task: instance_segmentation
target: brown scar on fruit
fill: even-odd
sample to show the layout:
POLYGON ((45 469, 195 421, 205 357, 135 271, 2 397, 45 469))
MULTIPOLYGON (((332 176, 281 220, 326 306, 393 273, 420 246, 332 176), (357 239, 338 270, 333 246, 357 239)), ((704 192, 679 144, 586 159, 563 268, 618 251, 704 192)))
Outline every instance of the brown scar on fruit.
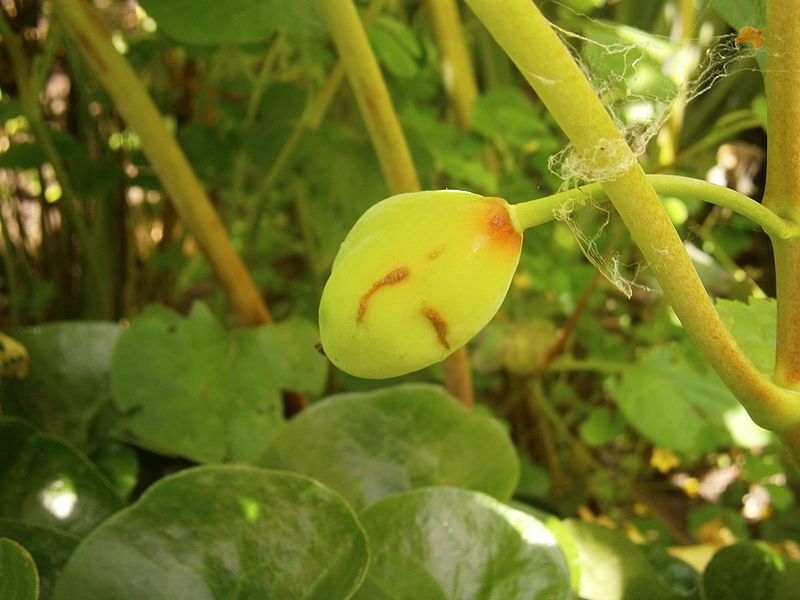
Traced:
POLYGON ((485 233, 492 242, 499 245, 507 247, 516 252, 520 248, 522 241, 522 235, 515 227, 510 216, 507 203, 502 198, 488 198, 491 202, 488 208, 488 217, 483 218, 488 220, 482 222, 482 227, 485 233))
POLYGON ((450 346, 447 340, 448 326, 447 322, 441 314, 436 310, 427 306, 423 306, 421 310, 422 313, 434 327, 438 340, 445 348, 449 350, 450 346))
POLYGON ((427 258, 429 261, 433 261, 437 259, 441 256, 445 249, 445 246, 441 246, 437 248, 428 253, 427 258))
POLYGON ((377 291, 386 286, 394 285, 401 282, 408 277, 409 273, 408 267, 403 266, 395 269, 389 272, 381 278, 372 284, 371 288, 361 297, 357 314, 357 322, 362 322, 366 313, 368 307, 368 303, 370 299, 377 291))
POLYGON ((737 45, 750 43, 754 48, 758 49, 762 48, 764 44, 764 34, 765 30, 747 26, 740 29, 735 41, 737 45))

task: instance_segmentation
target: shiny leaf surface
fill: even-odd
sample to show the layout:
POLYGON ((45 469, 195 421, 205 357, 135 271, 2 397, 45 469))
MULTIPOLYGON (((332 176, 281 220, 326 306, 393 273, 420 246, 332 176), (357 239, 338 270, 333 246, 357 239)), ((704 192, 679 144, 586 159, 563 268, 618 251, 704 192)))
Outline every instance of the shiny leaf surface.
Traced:
POLYGON ((357 594, 358 599, 431 600, 471 600, 478 598, 489 600, 542 599, 555 600, 571 598, 569 572, 564 557, 551 533, 533 517, 502 504, 480 493, 450 488, 427 488, 408 492, 384 499, 366 508, 361 514, 370 542, 372 561, 365 587, 357 594))
POLYGON ((187 470, 157 482, 132 506, 109 519, 82 542, 63 571, 56 590, 56 599, 99 598, 106 600, 195 600, 199 598, 297 598, 318 600, 347 599, 357 588, 367 568, 368 554, 366 538, 354 513, 338 494, 311 480, 295 474, 240 466, 206 466, 187 470))
POLYGON ((55 528, 83 536, 100 522, 122 507, 122 502, 110 485, 91 462, 66 443, 50 435, 38 433, 32 426, 16 418, 4 417, 0 419, 0 490, 0 517, 19 519, 29 524, 55 528))
POLYGON ((357 508, 377 500, 416 487, 444 485, 474 489, 503 500, 509 499, 516 485, 519 468, 516 453, 506 433, 493 418, 469 413, 441 388, 429 385, 405 385, 374 392, 333 396, 302 412, 273 437, 265 455, 265 466, 304 473, 338 490, 357 508))
POLYGON ((122 330, 117 324, 105 322, 63 322, 13 330, 14 336, 27 347, 31 359, 29 376, 21 380, 5 379, 0 387, 0 404, 5 414, 20 416, 32 422, 44 432, 58 435, 85 450, 92 446, 93 427, 102 408, 110 403, 110 371, 112 351, 122 330))

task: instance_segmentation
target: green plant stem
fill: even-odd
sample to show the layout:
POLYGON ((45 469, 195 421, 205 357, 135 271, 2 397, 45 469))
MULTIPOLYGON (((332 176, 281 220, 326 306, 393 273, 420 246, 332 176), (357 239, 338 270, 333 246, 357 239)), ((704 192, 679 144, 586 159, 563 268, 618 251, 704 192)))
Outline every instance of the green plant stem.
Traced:
MULTIPOLYGON (((766 81, 768 116, 768 149, 767 180, 764 199, 765 205, 790 221, 800 224, 800 35, 800 2, 767 2, 767 62, 766 81)), ((800 391, 800 239, 785 240, 772 236, 776 269, 778 312, 775 381, 781 385, 800 391)), ((793 439, 800 440, 800 432, 793 439)))
POLYGON ((84 0, 53 0, 58 14, 97 76, 112 98, 118 111, 126 121, 139 135, 144 152, 155 170, 181 218, 195 237, 206 255, 232 306, 244 324, 260 324, 272 322, 271 315, 243 263, 231 244, 226 232, 206 193, 179 146, 167 128, 161 115, 143 85, 127 62, 115 49, 108 33, 94 8, 84 0))
POLYGON ((467 130, 471 123, 473 106, 478 94, 478 90, 472 62, 464 36, 463 28, 457 5, 455 0, 426 0, 425 5, 430 16, 440 53, 440 58, 445 90, 451 100, 459 127, 467 130))
POLYGON ((352 0, 318 0, 347 75, 374 146, 384 176, 393 194, 418 190, 420 186, 407 144, 385 83, 354 4, 352 0))
MULTIPOLYGON (((383 77, 354 4, 352 0, 317 0, 327 21, 329 30, 335 44, 379 160, 384 177, 393 194, 416 191, 421 188, 407 143, 383 77)), ((474 401, 470 367, 466 348, 459 348, 444 361, 444 380, 446 389, 468 408, 472 406, 474 401)))
POLYGON ((38 97, 38 90, 31 66, 24 53, 19 38, 13 31, 5 13, 3 12, 0 22, 0 29, 17 84, 20 104, 37 142, 54 171, 62 191, 62 205, 66 218, 77 234, 85 257, 91 288, 97 296, 97 305, 101 307, 101 314, 106 314, 109 308, 106 288, 102 275, 102 269, 96 255, 89 230, 74 190, 70 176, 53 141, 44 119, 38 97))
POLYGON ((571 54, 536 6, 528 0, 466 0, 470 6, 515 63, 573 144, 577 156, 605 173, 609 179, 601 185, 622 218, 659 281, 665 296, 690 336, 712 366, 757 422, 775 431, 786 430, 800 423, 800 395, 778 386, 757 370, 725 327, 694 268, 681 240, 632 151, 571 54))
MULTIPOLYGON (((800 227, 780 217, 763 205, 736 191, 701 180, 687 177, 670 175, 647 175, 646 179, 657 193, 700 200, 729 209, 747 218, 761 226, 764 231, 772 237, 787 240, 800 236, 800 227)), ((519 224, 524 228, 536 226, 554 219, 557 211, 565 209, 578 208, 587 200, 597 196, 605 196, 604 183, 593 183, 546 197, 513 205, 519 224)))

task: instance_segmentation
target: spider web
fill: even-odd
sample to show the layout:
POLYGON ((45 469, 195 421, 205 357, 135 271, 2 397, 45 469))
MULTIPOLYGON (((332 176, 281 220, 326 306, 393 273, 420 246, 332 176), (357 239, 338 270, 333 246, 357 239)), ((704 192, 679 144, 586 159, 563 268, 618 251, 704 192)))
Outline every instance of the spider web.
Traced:
MULTIPOLYGON (((600 139, 593 149, 578 151, 571 143, 549 158, 548 169, 562 181, 559 192, 589 183, 613 180, 633 166, 676 112, 707 91, 720 80, 742 70, 758 70, 754 59, 761 51, 761 30, 746 28, 736 34, 712 36, 704 25, 697 38, 678 40, 642 32, 634 28, 593 19, 553 0, 555 4, 568 11, 580 33, 554 26, 623 135, 625 139, 600 139)), ((584 201, 559 208, 553 216, 569 228, 587 259, 622 293, 629 299, 635 287, 646 288, 635 282, 643 264, 624 265, 617 252, 605 257, 600 251, 598 243, 612 216, 612 209, 587 196, 584 201), (573 210, 588 204, 601 213, 600 224, 593 234, 585 233, 572 218, 573 210)))

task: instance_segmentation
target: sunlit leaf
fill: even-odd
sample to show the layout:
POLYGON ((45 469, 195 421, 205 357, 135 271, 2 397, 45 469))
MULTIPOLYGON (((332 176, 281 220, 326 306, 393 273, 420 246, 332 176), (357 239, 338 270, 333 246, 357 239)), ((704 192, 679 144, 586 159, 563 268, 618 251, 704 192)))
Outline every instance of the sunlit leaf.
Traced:
POLYGON ((426 600, 471 600, 477 598, 497 600, 558 600, 571 598, 569 572, 564 557, 548 529, 533 517, 502 504, 480 493, 450 488, 428 488, 408 492, 387 498, 369 506, 361 514, 369 539, 372 561, 366 582, 357 597, 361 599, 426 600))
POLYGON ((55 528, 83 536, 99 523, 122 507, 122 501, 94 465, 69 445, 53 436, 38 433, 32 426, 16 418, 0 417, 0 489, 0 517, 19 519, 29 524, 55 528))
POLYGON ((179 600, 247 598, 302 598, 308 600, 346 599, 357 589, 366 571, 368 558, 367 542, 356 515, 338 494, 301 475, 241 466, 213 466, 190 469, 157 482, 132 506, 109 519, 79 545, 58 582, 55 599, 96 598, 106 600, 179 600))
POLYGON ((595 524, 573 519, 569 519, 563 522, 564 534, 570 536, 577 547, 580 566, 580 581, 579 596, 587 600, 640 600, 644 598, 651 600, 678 600, 682 596, 671 590, 662 580, 642 549, 629 540, 620 532, 595 524))

